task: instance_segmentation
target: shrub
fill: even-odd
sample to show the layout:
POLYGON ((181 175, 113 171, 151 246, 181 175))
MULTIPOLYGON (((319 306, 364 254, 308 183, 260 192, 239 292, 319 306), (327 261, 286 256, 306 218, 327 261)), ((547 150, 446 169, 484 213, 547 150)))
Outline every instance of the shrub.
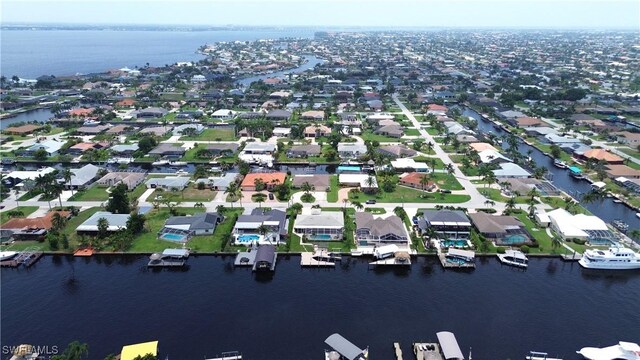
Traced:
POLYGON ((520 248, 521 251, 526 254, 529 253, 530 249, 529 246, 525 245, 522 245, 520 248))
POLYGON ((497 247, 496 250, 498 254, 504 254, 505 252, 505 248, 503 247, 497 247))

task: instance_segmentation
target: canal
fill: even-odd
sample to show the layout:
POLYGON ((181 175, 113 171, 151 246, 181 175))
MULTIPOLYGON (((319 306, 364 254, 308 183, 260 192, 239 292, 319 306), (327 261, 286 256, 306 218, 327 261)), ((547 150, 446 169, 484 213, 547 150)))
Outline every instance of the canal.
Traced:
POLYGON ((239 80, 235 83, 243 87, 247 87, 251 85, 254 81, 264 80, 268 78, 286 77, 289 74, 297 73, 301 73, 307 70, 312 69, 317 65, 325 62, 326 61, 313 55, 304 55, 305 62, 300 66, 296 68, 292 69, 275 72, 256 76, 248 77, 239 80))
POLYGON ((42 122, 46 122, 55 115, 47 108, 41 108, 43 109, 38 109, 24 112, 12 117, 6 118, 0 120, 0 131, 8 127, 12 126, 12 124, 23 122, 30 122, 35 121, 42 122))
POLYGON ((474 359, 522 359, 531 350, 544 351, 555 357, 577 359, 575 351, 586 346, 609 346, 621 341, 640 341, 638 302, 640 295, 640 271, 607 272, 583 270, 577 263, 566 263, 558 259, 532 258, 526 271, 503 266, 493 257, 477 259, 477 269, 472 272, 443 271, 436 258, 418 257, 409 270, 390 269, 368 270, 367 259, 346 258, 334 269, 301 269, 299 256, 279 256, 274 276, 257 276, 248 269, 232 267, 233 257, 193 256, 188 260, 190 268, 184 271, 151 271, 146 268, 147 256, 103 256, 76 258, 69 256, 46 256, 29 270, 1 269, 1 343, 6 346, 25 344, 63 347, 75 339, 89 344, 89 359, 103 359, 107 354, 120 352, 122 345, 159 339, 160 359, 201 359, 224 351, 239 350, 249 360, 323 359, 324 338, 337 332, 361 347, 370 346, 371 359, 393 359, 393 342, 400 342, 406 359, 414 359, 410 346, 411 342, 435 340, 435 332, 446 330, 454 332, 466 357, 472 347, 474 359))
MULTIPOLYGON (((577 199, 584 194, 591 190, 591 184, 586 180, 579 180, 570 176, 568 169, 561 169, 554 166, 553 159, 547 156, 536 148, 525 143, 519 139, 518 148, 522 154, 529 154, 535 162, 537 167, 545 167, 551 175, 551 181, 553 185, 569 194, 577 199)), ((636 218, 635 211, 622 204, 614 203, 611 198, 605 198, 589 203, 580 203, 592 213, 606 222, 610 222, 614 220, 619 219, 629 224, 630 229, 635 229, 640 228, 640 219, 636 218)), ((461 115, 476 119, 478 125, 477 130, 485 134, 493 134, 499 136, 505 136, 507 133, 501 129, 493 127, 493 123, 483 118, 475 111, 466 107, 461 115)), ((504 142, 503 147, 509 146, 504 142)))

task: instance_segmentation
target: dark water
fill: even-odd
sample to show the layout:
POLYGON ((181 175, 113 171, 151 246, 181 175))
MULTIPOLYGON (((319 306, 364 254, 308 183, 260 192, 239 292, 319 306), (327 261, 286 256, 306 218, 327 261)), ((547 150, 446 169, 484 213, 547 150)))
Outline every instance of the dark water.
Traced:
POLYGON ((48 109, 38 109, 18 114, 13 117, 0 120, 0 130, 9 127, 13 124, 23 122, 30 122, 34 121, 43 122, 47 122, 50 118, 54 116, 52 112, 48 109))
MULTIPOLYGON (((533 147, 523 142, 519 142, 518 147, 522 154, 527 154, 531 150, 531 156, 538 167, 544 166, 552 176, 552 183, 558 188, 563 190, 571 195, 576 199, 592 190, 589 182, 585 180, 579 180, 570 176, 568 170, 555 167, 552 159, 533 147)), ((616 204, 609 198, 605 198, 591 203, 581 204, 595 215, 599 217, 606 222, 610 222, 616 219, 620 219, 628 224, 632 230, 640 227, 640 220, 635 215, 635 211, 622 204, 616 204)), ((467 108, 463 111, 463 116, 470 116, 478 120, 478 131, 485 133, 491 133, 502 136, 508 134, 502 130, 494 128, 492 123, 481 118, 477 112, 467 108)), ((507 145, 506 142, 502 144, 506 149, 507 145)))
POLYGON ((249 41, 261 39, 276 39, 284 37, 313 37, 313 30, 291 29, 280 30, 204 31, 139 31, 89 30, 78 31, 70 30, 21 30, 1 31, 1 53, 0 66, 3 75, 9 78, 14 75, 24 78, 35 78, 42 75, 73 75, 77 73, 101 72, 115 68, 143 66, 148 62, 152 66, 161 66, 179 61, 189 61, 198 60, 203 57, 195 52, 201 45, 224 41, 249 41))
POLYGON ((316 65, 321 64, 325 61, 324 60, 312 55, 307 55, 303 57, 306 59, 306 62, 299 67, 289 70, 280 71, 268 74, 243 78, 236 83, 245 87, 256 81, 263 80, 268 78, 279 77, 284 77, 291 73, 298 73, 303 72, 309 69, 313 69, 316 65))
POLYGON ((545 351, 569 359, 576 359, 575 351, 582 347, 611 345, 621 340, 640 342, 640 314, 640 272, 586 272, 576 263, 564 263, 556 259, 532 259, 527 272, 502 266, 493 258, 479 259, 477 269, 471 273, 444 271, 434 259, 418 258, 409 271, 388 270, 368 270, 365 260, 344 260, 343 264, 332 270, 300 269, 299 257, 279 257, 274 277, 258 277, 245 269, 232 269, 232 257, 191 257, 189 271, 148 271, 145 256, 77 258, 47 256, 29 270, 2 269, 2 308, 1 341, 4 346, 25 343, 41 345, 61 345, 77 339, 89 343, 91 359, 100 359, 107 354, 118 352, 123 344, 159 339, 163 359, 200 359, 227 350, 239 350, 249 359, 321 359, 325 337, 337 331, 361 347, 370 346, 371 359, 392 359, 392 342, 400 341, 407 359, 411 359, 410 342, 434 340, 436 331, 449 330, 455 333, 465 354, 472 346, 474 359, 522 359, 529 350, 545 351))

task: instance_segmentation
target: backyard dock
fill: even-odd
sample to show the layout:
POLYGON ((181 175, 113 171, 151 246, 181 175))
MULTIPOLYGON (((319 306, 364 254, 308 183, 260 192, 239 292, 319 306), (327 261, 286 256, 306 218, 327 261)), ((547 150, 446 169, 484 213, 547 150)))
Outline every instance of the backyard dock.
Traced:
POLYGON ((582 258, 582 254, 575 252, 574 253, 568 254, 562 254, 560 255, 563 261, 578 261, 582 258))
POLYGON ((41 251, 33 249, 25 249, 17 254, 13 259, 0 262, 0 266, 5 267, 11 267, 15 268, 20 266, 29 267, 36 263, 42 257, 44 253, 41 251))
POLYGON ((370 264, 368 265, 379 266, 409 266, 411 265, 411 261, 409 257, 393 257, 391 258, 383 259, 368 263, 370 264))
POLYGON ((475 269, 475 263, 473 262, 457 262, 447 261, 446 254, 439 252, 438 257, 442 265, 445 269, 450 268, 475 269))
POLYGON ((414 351, 417 360, 444 360, 443 356, 441 355, 440 348, 439 344, 435 343, 414 343, 413 346, 414 351))
POLYGON ((402 351, 398 342, 394 342, 394 347, 396 358, 398 360, 403 360, 403 356, 402 351))
POLYGON ((313 257, 317 254, 316 253, 308 252, 302 252, 301 255, 301 266, 304 267, 333 267, 335 266, 335 262, 328 261, 324 260, 319 260, 313 257))
POLYGON ((252 248, 247 251, 242 251, 238 253, 236 257, 234 262, 234 266, 245 267, 243 266, 249 267, 253 267, 255 260, 257 252, 256 249, 258 248, 252 248))
POLYGON ((179 267, 184 266, 189 255, 189 249, 166 249, 161 253, 155 253, 150 256, 150 260, 148 263, 148 267, 179 267))
POLYGON ((240 352, 234 351, 232 352, 226 352, 216 356, 217 357, 211 358, 207 358, 204 360, 242 360, 242 355, 240 352))

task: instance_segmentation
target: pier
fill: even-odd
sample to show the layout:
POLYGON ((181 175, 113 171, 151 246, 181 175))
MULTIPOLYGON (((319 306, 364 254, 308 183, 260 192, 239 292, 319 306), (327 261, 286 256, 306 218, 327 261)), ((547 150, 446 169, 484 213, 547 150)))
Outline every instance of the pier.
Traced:
POLYGON ((401 350, 399 342, 394 342, 394 347, 396 358, 398 360, 403 360, 403 357, 402 350, 401 350))
POLYGON ((161 253, 155 253, 150 256, 150 260, 148 263, 148 267, 179 267, 184 266, 189 255, 189 250, 185 249, 166 249, 161 253))
POLYGON ((301 266, 304 267, 333 267, 335 266, 335 262, 323 260, 319 260, 315 257, 317 253, 306 252, 302 252, 301 255, 301 266))
POLYGON ((257 250, 257 246, 254 246, 246 251, 239 251, 234 261, 234 266, 243 267, 253 267, 255 261, 257 250))
POLYGON ((444 269, 451 268, 475 269, 475 265, 474 261, 475 257, 475 253, 473 251, 450 248, 446 254, 441 252, 441 250, 438 250, 438 257, 444 269), (447 257, 449 254, 450 258, 447 257))
POLYGON ((378 266, 411 266, 411 261, 410 257, 408 253, 398 251, 393 257, 382 259, 375 261, 369 263, 369 265, 378 266))
POLYGON ((443 356, 441 355, 440 348, 439 344, 435 343, 414 343, 413 346, 414 351, 417 360, 444 360, 443 356))
POLYGON ((242 355, 241 353, 236 351, 231 351, 233 352, 225 352, 213 358, 208 358, 204 360, 242 360, 242 355))
POLYGON ((20 266, 29 267, 36 263, 42 257, 44 253, 41 251, 34 248, 28 248, 18 253, 13 259, 2 261, 0 264, 0 266, 5 267, 9 267, 16 268, 20 266))

